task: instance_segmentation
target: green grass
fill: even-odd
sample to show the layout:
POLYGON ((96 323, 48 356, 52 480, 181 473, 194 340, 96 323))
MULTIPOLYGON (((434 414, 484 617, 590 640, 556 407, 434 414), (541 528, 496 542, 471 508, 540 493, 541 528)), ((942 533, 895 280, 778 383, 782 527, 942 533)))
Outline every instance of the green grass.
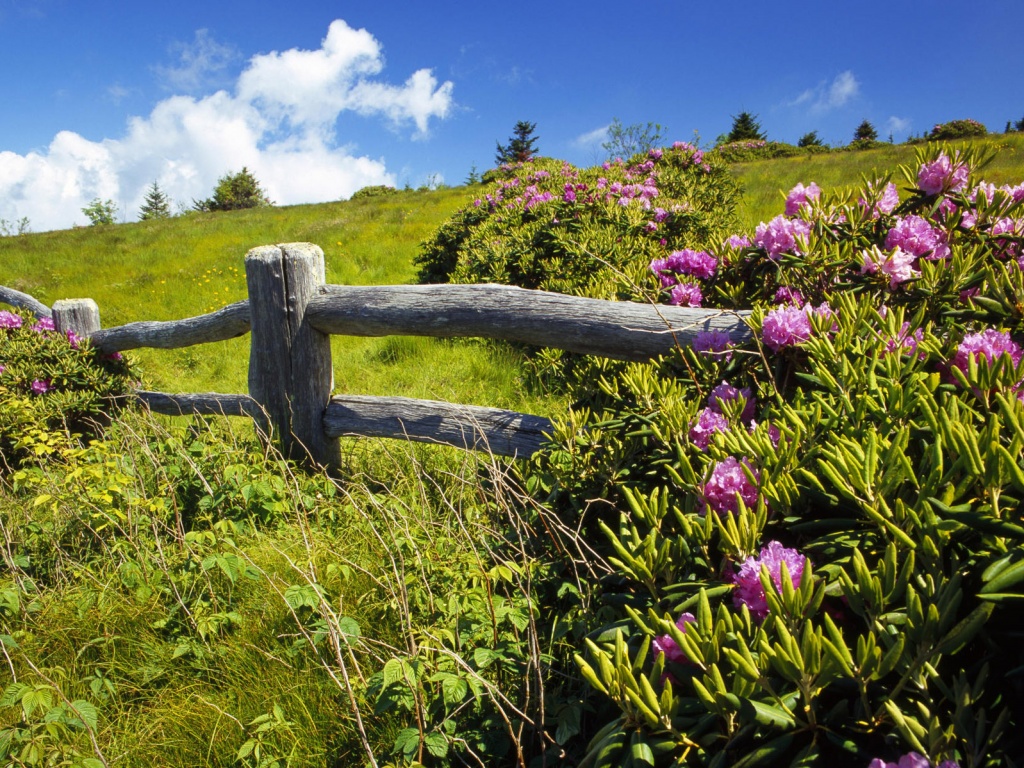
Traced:
MULTIPOLYGON (((784 211, 785 194, 796 184, 815 182, 825 191, 847 189, 860 185, 863 176, 871 179, 890 173, 898 188, 906 185, 897 169, 900 164, 914 167, 916 146, 894 145, 890 147, 861 151, 825 153, 736 164, 732 169, 744 192, 738 210, 740 231, 752 231, 759 222, 766 222, 784 211)), ((994 160, 980 173, 985 180, 997 184, 1018 183, 1024 179, 1024 133, 994 135, 971 142, 976 146, 996 148, 998 152, 994 160)))

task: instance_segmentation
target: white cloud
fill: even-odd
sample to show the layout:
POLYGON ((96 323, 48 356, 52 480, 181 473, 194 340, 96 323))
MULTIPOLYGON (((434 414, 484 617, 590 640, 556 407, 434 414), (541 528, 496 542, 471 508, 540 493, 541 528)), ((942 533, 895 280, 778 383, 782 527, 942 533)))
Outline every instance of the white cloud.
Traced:
POLYGON ((123 137, 92 142, 71 131, 61 131, 46 149, 24 155, 0 151, 0 218, 12 221, 27 215, 35 231, 67 227, 86 220, 80 209, 94 198, 112 199, 126 208, 129 218, 135 218, 147 188, 155 179, 172 199, 185 203, 208 196, 219 176, 247 165, 278 205, 340 199, 368 184, 395 184, 383 160, 353 156, 348 148, 336 141, 334 125, 342 111, 386 119, 396 126, 415 125, 414 137, 425 138, 431 118, 444 118, 453 110, 452 82, 439 83, 428 69, 417 70, 401 86, 370 79, 384 69, 381 47, 366 30, 353 30, 340 20, 332 23, 320 49, 309 51, 295 49, 253 56, 238 79, 234 93, 223 90, 201 97, 177 94, 158 103, 148 116, 131 117, 123 137))
POLYGON ((588 149, 595 148, 608 141, 608 135, 609 125, 603 126, 578 136, 571 141, 572 146, 582 149, 588 149))
POLYGON ((906 132, 910 129, 912 122, 909 118, 902 118, 895 116, 890 116, 886 122, 886 127, 889 132, 894 134, 906 132))
POLYGON ((177 43, 171 46, 171 51, 177 54, 179 62, 176 66, 154 66, 154 71, 168 89, 181 93, 195 93, 215 82, 222 80, 228 67, 242 58, 240 52, 231 45, 220 43, 212 38, 207 29, 200 29, 195 32, 194 40, 190 43, 177 43))
POLYGON ((838 74, 831 82, 821 81, 817 86, 805 90, 786 105, 792 107, 808 105, 812 112, 820 113, 844 106, 860 94, 860 85, 852 71, 847 70, 838 74))

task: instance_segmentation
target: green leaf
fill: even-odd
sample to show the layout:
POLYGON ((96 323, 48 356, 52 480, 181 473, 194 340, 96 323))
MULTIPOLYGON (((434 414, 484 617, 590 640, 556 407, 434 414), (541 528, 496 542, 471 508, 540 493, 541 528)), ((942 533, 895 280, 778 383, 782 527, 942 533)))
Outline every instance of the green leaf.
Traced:
POLYGON ((96 730, 98 721, 98 714, 96 706, 88 701, 79 699, 72 702, 72 712, 77 711, 78 716, 85 725, 92 730, 96 730))
POLYGON ((442 758, 447 755, 449 746, 447 740, 443 734, 434 732, 426 735, 424 743, 427 750, 433 757, 442 758))

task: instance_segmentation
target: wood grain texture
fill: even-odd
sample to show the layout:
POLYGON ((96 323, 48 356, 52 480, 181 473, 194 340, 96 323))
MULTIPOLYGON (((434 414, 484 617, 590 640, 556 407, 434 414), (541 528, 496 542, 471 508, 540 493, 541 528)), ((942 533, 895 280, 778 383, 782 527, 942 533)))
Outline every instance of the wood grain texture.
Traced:
POLYGON ((679 345, 691 345, 699 331, 728 331, 736 344, 749 338, 751 334, 743 320, 750 312, 677 307, 592 299, 498 285, 346 286, 327 285, 310 301, 307 313, 312 325, 325 333, 364 336, 403 335, 446 337, 486 337, 627 360, 644 360, 669 352, 679 345))
POLYGON ((91 299, 67 299, 54 302, 52 317, 57 331, 63 333, 71 330, 79 336, 89 336, 101 329, 101 323, 99 309, 95 301, 91 299))
POLYGON ((0 303, 22 309, 26 309, 34 313, 37 318, 48 317, 52 317, 52 313, 51 309, 30 295, 5 286, 0 286, 0 303))
POLYGON ((194 393, 176 394, 152 391, 138 390, 132 394, 153 412, 172 416, 192 414, 261 417, 262 410, 257 402, 249 395, 209 393, 194 393))
POLYGON ((249 301, 244 300, 224 307, 211 313, 174 321, 142 321, 100 330, 90 335, 91 342, 104 352, 110 353, 146 347, 168 349, 186 347, 234 338, 250 330, 249 301))
POLYGON ((333 396, 322 420, 326 434, 333 437, 350 436, 366 436, 402 439, 443 444, 465 449, 489 451, 497 455, 525 458, 538 451, 553 426, 548 418, 487 407, 461 405, 444 402, 397 397, 333 396))

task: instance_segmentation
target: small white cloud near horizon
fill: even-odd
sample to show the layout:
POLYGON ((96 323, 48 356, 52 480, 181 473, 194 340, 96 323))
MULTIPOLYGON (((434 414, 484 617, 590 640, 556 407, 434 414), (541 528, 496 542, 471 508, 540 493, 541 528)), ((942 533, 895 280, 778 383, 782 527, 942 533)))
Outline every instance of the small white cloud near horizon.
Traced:
MULTIPOLYGON (((414 126, 413 139, 427 137, 430 120, 446 118, 454 107, 452 82, 438 83, 430 69, 419 69, 398 86, 374 79, 384 68, 382 48, 368 31, 351 29, 342 19, 332 22, 319 50, 294 49, 251 56, 235 83, 234 94, 224 89, 204 96, 173 95, 157 103, 148 116, 131 117, 121 138, 91 141, 70 130, 60 131, 45 149, 20 154, 0 150, 0 219, 15 221, 28 216, 34 232, 63 228, 87 221, 81 211, 93 198, 111 199, 134 221, 149 186, 155 181, 173 201, 185 204, 209 196, 218 178, 248 166, 274 202, 283 205, 343 199, 365 185, 396 183, 383 158, 358 157, 335 136, 335 125, 342 112, 386 119, 393 127, 414 126)), ((203 68, 181 74, 186 86, 203 68)), ((197 32, 197 41, 209 40, 197 32)))
POLYGON ((609 124, 580 135, 571 141, 571 145, 578 149, 590 149, 599 147, 604 143, 608 141, 608 136, 609 124))
POLYGON ((844 106, 860 94, 860 84, 850 69, 838 74, 831 82, 823 81, 813 88, 805 90, 795 99, 786 104, 790 107, 808 105, 811 112, 820 113, 844 106))
POLYGON ((902 118, 895 116, 890 116, 886 122, 886 128, 890 133, 895 134, 909 132, 912 122, 910 118, 902 118))

